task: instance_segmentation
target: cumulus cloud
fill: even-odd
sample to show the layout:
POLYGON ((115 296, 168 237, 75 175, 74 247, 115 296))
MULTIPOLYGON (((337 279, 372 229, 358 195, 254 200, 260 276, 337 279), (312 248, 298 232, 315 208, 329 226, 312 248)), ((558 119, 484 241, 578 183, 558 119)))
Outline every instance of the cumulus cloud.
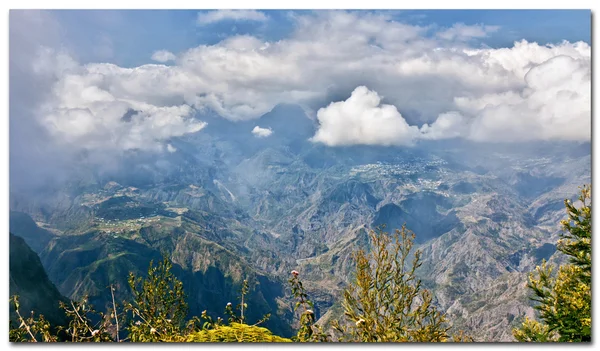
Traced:
POLYGON ((50 73, 62 78, 55 82, 50 96, 38 109, 37 113, 40 122, 59 143, 68 144, 90 149, 104 149, 127 150, 137 149, 152 150, 160 150, 164 141, 170 138, 196 132, 202 129, 206 124, 193 118, 194 110, 191 106, 163 97, 154 100, 147 92, 139 94, 140 89, 144 90, 155 83, 154 90, 161 86, 160 80, 152 80, 136 81, 137 72, 144 71, 144 67, 128 69, 106 64, 91 64, 82 66, 60 53, 49 50, 43 50, 35 70, 50 73), (129 87, 128 95, 122 92, 129 87))
POLYGON ((273 132, 270 128, 262 128, 258 126, 255 126, 252 131, 252 135, 253 134, 257 137, 262 138, 270 136, 273 132))
POLYGON ((476 141, 511 142, 538 140, 561 140, 586 141, 591 139, 591 122, 590 107, 591 103, 590 70, 589 62, 574 59, 567 56, 557 56, 532 68, 525 77, 526 86, 520 94, 510 93, 490 94, 474 99, 456 98, 456 106, 463 111, 452 111, 440 114, 433 123, 419 127, 407 123, 395 106, 383 104, 379 95, 363 86, 357 87, 347 100, 333 103, 317 112, 319 127, 312 141, 323 143, 330 146, 353 145, 411 145, 418 140, 435 140, 455 138, 465 138, 476 141))
POLYGON ((526 85, 519 94, 491 94, 472 99, 457 99, 457 104, 467 110, 474 111, 474 119, 469 136, 472 140, 483 141, 561 140, 591 140, 591 69, 589 59, 576 59, 561 54, 531 68, 525 76, 526 85))
POLYGON ((154 52, 152 56, 151 57, 152 60, 163 63, 176 60, 176 56, 172 53, 168 51, 164 50, 160 50, 155 52, 154 52))
MULTIPOLYGON (((463 137, 478 141, 527 139, 534 140, 590 138, 590 46, 584 42, 546 45, 521 41, 508 48, 488 49, 470 48, 464 38, 478 38, 496 29, 483 26, 457 26, 429 35, 430 28, 399 23, 382 14, 335 11, 321 11, 315 13, 294 15, 295 29, 289 36, 277 41, 267 41, 248 35, 233 36, 211 45, 201 45, 182 52, 173 65, 151 64, 128 68, 106 63, 79 64, 68 56, 55 52, 40 58, 36 70, 56 80, 39 110, 38 120, 57 140, 87 147, 106 147, 155 149, 171 137, 199 131, 205 125, 193 117, 206 111, 212 111, 229 120, 246 120, 260 117, 282 102, 299 104, 321 121, 321 128, 312 139, 330 145, 366 144, 405 145, 420 139, 463 137), (361 114, 343 108, 351 105, 359 109, 361 114), (347 97, 355 89, 348 101, 341 101, 340 96, 347 97), (367 85, 372 91, 354 88, 367 85), (379 94, 385 97, 386 104, 381 104, 379 94), (377 121, 372 127, 365 121, 377 121)), ((241 15, 214 11, 201 14, 214 19, 241 15)))
POLYGON ((197 17, 197 23, 200 25, 204 25, 222 21, 225 20, 248 21, 257 21, 262 22, 267 21, 268 17, 262 12, 254 10, 211 10, 211 11, 199 13, 197 17))
POLYGON ((462 115, 455 111, 443 113, 431 125, 425 124, 420 128, 421 134, 422 132, 421 138, 426 139, 446 139, 462 137, 467 137, 469 134, 469 121, 462 115))
POLYGON ((417 127, 408 125, 406 121, 394 106, 381 103, 381 97, 375 92, 364 86, 360 86, 355 89, 347 100, 333 103, 317 112, 319 128, 311 141, 323 143, 330 146, 353 145, 359 144, 372 145, 411 145, 420 133, 417 127))

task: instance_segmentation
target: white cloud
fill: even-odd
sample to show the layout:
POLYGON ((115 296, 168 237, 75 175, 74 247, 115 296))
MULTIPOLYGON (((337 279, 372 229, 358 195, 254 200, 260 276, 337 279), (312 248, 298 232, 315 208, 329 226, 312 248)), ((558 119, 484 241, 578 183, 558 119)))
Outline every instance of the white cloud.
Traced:
POLYGON ((360 86, 355 89, 347 100, 339 102, 333 102, 329 106, 320 109, 317 113, 318 120, 320 125, 312 141, 319 142, 332 146, 363 144, 368 145, 411 145, 420 133, 416 126, 409 126, 395 106, 380 104, 381 98, 377 93, 364 86, 360 86))
POLYGON ((167 144, 167 146, 166 147, 168 152, 173 153, 177 151, 177 148, 173 147, 171 144, 167 144))
POLYGON ((253 134, 257 137, 262 138, 270 136, 273 132, 270 128, 262 128, 258 126, 255 126, 252 131, 252 135, 253 134))
POLYGON ((492 94, 473 99, 458 99, 458 104, 475 111, 475 119, 472 126, 469 138, 480 141, 562 140, 591 140, 591 69, 589 59, 577 59, 562 55, 552 58, 530 69, 525 78, 526 87, 518 94, 492 94))
POLYGON ((493 30, 485 26, 467 29, 455 25, 453 33, 428 36, 428 28, 398 23, 383 15, 358 12, 323 11, 293 16, 295 30, 289 37, 270 42, 248 35, 230 37, 213 45, 202 45, 182 52, 172 66, 151 64, 130 68, 104 63, 80 65, 67 56, 57 54, 40 57, 36 70, 56 80, 49 99, 41 110, 39 121, 62 142, 80 143, 87 147, 156 148, 168 138, 200 130, 205 125, 192 117, 199 111, 211 110, 228 119, 245 120, 259 117, 280 103, 295 103, 310 111, 316 111, 361 85, 373 89, 348 100, 323 108, 320 117, 332 126, 322 125, 314 140, 334 145, 360 143, 408 144, 418 138, 438 139, 460 136, 474 140, 521 139, 533 140, 589 138, 590 122, 590 46, 582 42, 546 46, 522 41, 508 48, 490 49, 474 49, 461 39, 467 36, 476 37, 493 30), (361 115, 345 111, 340 106, 354 104, 363 109, 361 115), (140 111, 129 122, 122 121, 122 116, 130 110, 140 111), (386 105, 379 105, 378 93, 385 96, 386 105), (376 126, 369 127, 365 121, 377 120, 376 126), (402 114, 414 125, 409 127, 402 114))
POLYGON ((524 85, 517 89, 469 97, 455 97, 455 106, 460 112, 440 115, 432 125, 424 125, 421 130, 425 139, 441 139, 461 136, 476 141, 512 142, 538 140, 561 140, 586 141, 591 139, 591 69, 589 57, 585 55, 573 55, 578 58, 560 54, 555 56, 541 55, 535 59, 523 77, 524 85))
POLYGON ((487 37, 491 33, 498 31, 500 28, 499 26, 481 25, 483 24, 473 25, 466 25, 463 23, 456 23, 451 27, 442 31, 437 32, 436 35, 440 38, 446 40, 453 40, 464 41, 469 40, 473 38, 480 38, 487 37))
POLYGON ((163 63, 165 62, 172 61, 176 60, 176 56, 172 53, 168 51, 164 50, 161 50, 154 52, 151 58, 152 60, 163 63))
POLYGON ((347 100, 333 103, 317 112, 319 128, 311 140, 331 146, 350 145, 411 145, 418 139, 436 140, 462 137, 476 141, 511 142, 539 140, 560 140, 585 141, 591 139, 591 118, 590 111, 591 99, 590 72, 589 60, 576 60, 567 56, 557 56, 530 69, 525 78, 526 86, 519 95, 515 93, 489 94, 475 99, 457 98, 456 105, 462 112, 452 111, 440 114, 432 124, 425 124, 420 128, 409 125, 394 106, 382 104, 379 95, 363 86, 357 87, 347 100))
POLYGON ((267 21, 268 17, 262 12, 254 10, 211 10, 207 12, 202 12, 198 14, 197 19, 197 23, 200 25, 204 25, 213 23, 225 20, 248 21, 257 21, 262 22, 267 21))
POLYGON ((425 123, 420 130, 422 134, 420 138, 427 139, 445 139, 463 137, 468 136, 469 131, 468 128, 468 122, 465 117, 455 111, 450 112, 439 115, 435 122, 430 125, 425 123))
MULTIPOLYGON (((193 119, 194 109, 182 101, 178 103, 160 94, 158 98, 148 94, 147 87, 156 83, 155 87, 161 86, 161 80, 144 79, 138 82, 138 74, 146 69, 142 66, 134 69, 126 69, 106 64, 93 64, 80 66, 60 53, 52 54, 52 50, 43 50, 38 63, 48 63, 35 66, 37 71, 61 77, 54 85, 49 99, 39 107, 37 113, 40 122, 59 143, 74 145, 82 148, 123 150, 134 149, 162 149, 162 143, 170 138, 201 130, 207 124, 193 119), (58 59, 51 60, 52 56, 58 59)), ((159 66, 166 70, 167 66, 159 66)))

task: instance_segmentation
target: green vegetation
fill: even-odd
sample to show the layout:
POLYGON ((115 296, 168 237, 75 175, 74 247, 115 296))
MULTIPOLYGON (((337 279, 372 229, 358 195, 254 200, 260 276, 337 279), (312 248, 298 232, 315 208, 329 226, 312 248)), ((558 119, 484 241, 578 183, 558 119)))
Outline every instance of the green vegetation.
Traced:
POLYGON ((187 342, 292 342, 292 340, 274 335, 267 329, 257 326, 237 323, 234 322, 227 326, 219 326, 209 330, 203 330, 196 332, 190 333, 185 340, 187 342))
POLYGON ((238 317, 229 304, 225 307, 225 313, 229 315, 229 325, 224 325, 222 317, 214 320, 204 311, 199 319, 197 316, 186 322, 187 305, 182 283, 171 272, 172 262, 165 256, 156 266, 151 260, 146 278, 137 277, 131 272, 128 281, 133 297, 131 302, 123 302, 119 313, 114 298, 114 287, 111 286, 112 307, 106 314, 95 310, 84 296, 79 302, 59 303, 69 321, 67 326, 58 326, 55 333, 49 322, 41 315, 36 318, 33 313, 29 318, 24 318, 20 312, 19 296, 13 296, 11 300, 17 317, 18 327, 11 324, 10 335, 10 342, 54 342, 58 341, 73 342, 187 342, 239 341, 248 342, 260 341, 281 342, 288 342, 292 340, 273 335, 268 329, 256 326, 268 319, 268 314, 252 326, 243 323, 247 320, 243 313, 247 306, 244 300, 248 290, 248 282, 244 281, 241 292, 241 303, 237 306, 241 313, 238 317), (119 326, 126 326, 123 332, 119 326), (126 338, 121 338, 121 334, 126 334, 126 338))
MULTIPOLYGON (((342 332, 342 341, 365 342, 444 342, 450 338, 445 316, 432 305, 432 295, 426 290, 421 290, 421 281, 415 277, 415 271, 420 265, 420 251, 416 251, 411 264, 409 260, 415 236, 403 226, 401 230, 396 230, 393 239, 384 232, 370 232, 372 250, 368 253, 360 249, 355 253, 356 275, 354 282, 344 292, 344 314, 348 322, 346 328, 337 323, 336 329, 342 332)), ((455 340, 468 341, 458 336, 455 340)))
POLYGON ((530 273, 528 286, 533 293, 532 299, 538 303, 534 308, 539 312, 539 320, 526 319, 520 327, 513 330, 513 335, 518 341, 529 342, 591 342, 591 190, 591 186, 583 186, 579 198, 582 205, 578 208, 566 199, 565 204, 569 220, 560 221, 564 232, 557 244, 557 250, 568 256, 569 262, 559 267, 557 274, 553 274, 554 268, 543 261, 542 265, 537 267, 535 273, 530 273))
POLYGON ((12 342, 24 342, 28 341, 35 342, 41 341, 46 342, 55 342, 59 339, 51 333, 51 325, 41 314, 36 320, 33 310, 30 317, 24 318, 19 311, 20 305, 18 296, 14 295, 11 300, 15 308, 15 312, 18 317, 19 327, 15 328, 13 325, 12 321, 10 322, 9 339, 12 342))
MULTIPOLYGON (((54 325, 64 325, 67 321, 64 311, 59 308, 60 301, 68 301, 60 293, 48 277, 39 258, 26 243, 24 239, 10 233, 9 238, 10 251, 9 276, 10 281, 9 286, 11 293, 19 296, 18 302, 22 309, 27 312, 34 311, 39 314, 44 314, 45 320, 54 325)), ((15 323, 19 318, 15 311, 11 311, 10 318, 15 323)))
MULTIPOLYGON (((22 317, 18 295, 11 297, 18 327, 11 323, 10 341, 19 342, 221 342, 473 342, 473 338, 461 332, 452 333, 446 316, 434 306, 432 294, 423 287, 415 272, 421 265, 421 252, 412 248, 416 236, 403 226, 391 235, 381 230, 369 232, 368 250, 358 249, 352 256, 355 269, 353 280, 344 290, 342 303, 343 316, 326 327, 317 323, 317 314, 297 271, 292 271, 289 282, 295 302, 294 313, 298 323, 297 334, 290 339, 274 335, 269 329, 258 326, 270 319, 270 314, 265 315, 253 324, 248 321, 248 304, 249 282, 245 279, 241 285, 239 304, 234 308, 232 302, 225 305, 224 314, 228 317, 214 319, 205 312, 186 321, 188 307, 182 282, 171 272, 172 264, 166 254, 156 266, 151 260, 146 277, 129 274, 128 282, 132 298, 119 304, 114 303, 115 287, 110 286, 112 304, 106 313, 95 311, 85 296, 79 301, 61 302, 60 305, 69 323, 53 328, 42 314, 36 318, 33 312, 29 318, 22 317)), ((512 332, 518 341, 591 341, 591 220, 590 187, 583 187, 580 198, 583 205, 578 208, 566 200, 569 219, 561 222, 565 231, 556 248, 570 258, 569 263, 559 267, 558 275, 553 275, 553 268, 544 262, 530 275, 529 288, 533 291, 541 321, 526 319, 522 326, 512 332)))
MULTIPOLYGON (((156 267, 151 261, 146 278, 137 277, 131 272, 128 281, 133 297, 133 302, 122 302, 123 309, 119 314, 114 299, 114 289, 111 285, 112 309, 106 314, 95 311, 85 297, 79 302, 61 303, 70 321, 67 328, 60 328, 62 335, 52 335, 49 325, 42 316, 25 320, 19 313, 18 297, 13 297, 13 303, 19 317, 20 327, 11 329, 11 341, 68 341, 75 342, 96 341, 167 342, 317 342, 340 341, 358 342, 445 341, 449 340, 445 317, 432 306, 431 294, 420 290, 420 281, 415 278, 414 271, 419 265, 419 251, 415 255, 415 259, 410 267, 405 263, 412 248, 414 235, 409 236, 407 230, 396 231, 392 251, 387 251, 392 239, 384 232, 370 233, 372 252, 357 251, 354 257, 357 267, 355 281, 344 293, 344 320, 333 322, 334 327, 327 333, 316 321, 314 307, 296 271, 292 271, 289 282, 296 301, 294 310, 299 316, 299 328, 292 340, 274 335, 268 329, 257 326, 270 318, 269 313, 252 325, 247 324, 245 311, 249 308, 245 298, 249 290, 248 281, 244 281, 240 293, 240 303, 236 306, 237 314, 229 302, 225 308, 228 324, 220 317, 215 320, 204 311, 201 316, 185 321, 187 307, 183 285, 171 272, 172 264, 166 256, 156 267), (125 326, 126 338, 120 338, 119 325, 125 326)), ((471 340, 461 334, 451 340, 462 341, 471 340)))
POLYGON ((171 272, 172 264, 166 256, 156 268, 151 260, 147 277, 143 279, 130 273, 128 281, 133 294, 133 303, 125 303, 125 311, 133 313, 128 330, 131 342, 152 342, 168 340, 174 335, 180 335, 187 311, 182 281, 177 280, 171 272))

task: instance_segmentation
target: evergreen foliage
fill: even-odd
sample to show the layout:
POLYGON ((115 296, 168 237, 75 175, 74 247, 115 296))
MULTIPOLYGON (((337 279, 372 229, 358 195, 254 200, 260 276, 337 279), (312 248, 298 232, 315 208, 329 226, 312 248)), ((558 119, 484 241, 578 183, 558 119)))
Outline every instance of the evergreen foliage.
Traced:
POLYGON ((560 266, 556 275, 553 267, 544 261, 541 266, 536 267, 535 272, 530 274, 528 286, 534 294, 531 299, 538 303, 534 307, 538 312, 540 320, 525 319, 522 326, 513 330, 513 335, 518 341, 529 342, 591 342, 591 190, 591 186, 583 186, 579 198, 581 204, 578 208, 568 200, 564 200, 569 219, 560 221, 564 232, 557 244, 557 249, 569 257, 569 263, 560 266))

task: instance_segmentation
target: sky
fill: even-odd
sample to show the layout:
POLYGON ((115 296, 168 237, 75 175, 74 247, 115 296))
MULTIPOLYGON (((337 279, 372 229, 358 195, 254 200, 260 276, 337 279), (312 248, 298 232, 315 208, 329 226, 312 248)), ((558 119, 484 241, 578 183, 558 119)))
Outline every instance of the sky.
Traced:
MULTIPOLYGON (((411 147, 430 140, 462 138, 475 142, 586 141, 591 140, 591 14, 585 10, 377 10, 367 11, 215 10, 205 11, 169 10, 65 10, 57 11, 11 10, 9 18, 10 138, 11 174, 27 174, 31 166, 65 169, 82 152, 107 161, 124 151, 176 152, 169 140, 189 134, 206 132, 203 117, 210 113, 232 121, 258 119, 279 104, 300 105, 318 128, 309 141, 329 146, 372 145, 411 147)), ((258 124, 249 132, 258 138, 268 138, 274 132, 258 124)))
MULTIPOLYGON (((168 10, 62 10, 53 12, 54 16, 64 29, 65 39, 75 48, 81 63, 97 61, 110 62, 125 67, 132 67, 148 63, 148 59, 155 50, 166 50, 173 52, 179 52, 198 45, 215 44, 227 37, 243 34, 253 35, 268 41, 276 41, 284 38, 293 32, 294 22, 290 17, 290 13, 307 14, 311 11, 265 10, 260 12, 269 20, 237 20, 229 18, 200 25, 197 18, 212 11, 168 10)), ((456 23, 471 25, 482 24, 500 26, 501 30, 479 39, 476 43, 494 48, 511 46, 513 42, 524 39, 542 44, 559 43, 564 40, 572 42, 583 41, 590 44, 591 28, 591 18, 589 10, 410 10, 370 11, 366 10, 362 13, 388 13, 395 20, 414 25, 430 25, 442 27, 450 27, 456 23)))

